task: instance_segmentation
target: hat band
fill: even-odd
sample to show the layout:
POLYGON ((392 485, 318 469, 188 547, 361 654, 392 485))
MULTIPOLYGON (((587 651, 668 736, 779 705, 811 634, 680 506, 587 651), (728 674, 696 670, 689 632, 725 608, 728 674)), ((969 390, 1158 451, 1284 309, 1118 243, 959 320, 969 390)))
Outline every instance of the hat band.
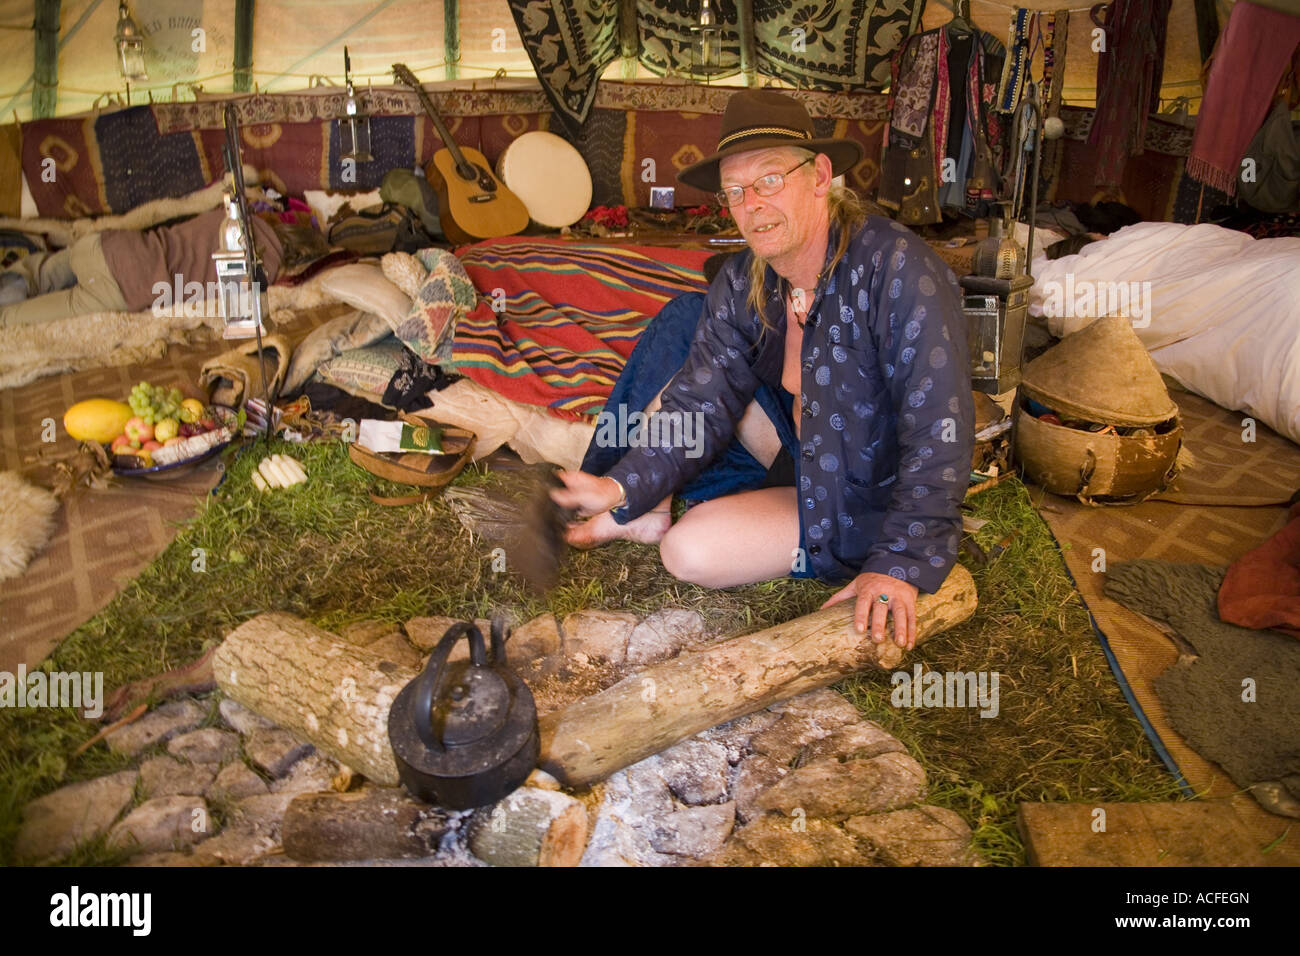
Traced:
POLYGON ((737 140, 760 135, 781 135, 806 140, 812 139, 812 135, 807 131, 799 129, 783 127, 750 127, 723 137, 719 140, 717 149, 722 150, 737 140))

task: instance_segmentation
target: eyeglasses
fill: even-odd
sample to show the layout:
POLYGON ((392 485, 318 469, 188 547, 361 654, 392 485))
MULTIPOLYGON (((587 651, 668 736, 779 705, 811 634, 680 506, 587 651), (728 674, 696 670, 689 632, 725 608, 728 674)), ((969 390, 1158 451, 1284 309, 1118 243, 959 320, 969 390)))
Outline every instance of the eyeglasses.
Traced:
POLYGON ((743 203, 746 189, 752 189, 758 197, 770 197, 780 192, 785 184, 785 177, 817 157, 811 156, 784 173, 771 173, 761 177, 748 186, 729 186, 713 194, 721 206, 730 207, 738 206, 743 203))

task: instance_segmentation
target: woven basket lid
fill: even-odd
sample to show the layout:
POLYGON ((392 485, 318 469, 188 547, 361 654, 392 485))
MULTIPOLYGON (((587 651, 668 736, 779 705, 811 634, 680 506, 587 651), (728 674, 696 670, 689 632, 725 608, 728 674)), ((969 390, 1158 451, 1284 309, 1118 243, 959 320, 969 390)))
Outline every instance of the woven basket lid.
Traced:
POLYGON ((1179 412, 1150 356, 1136 335, 1128 318, 1116 316, 1101 318, 1069 336, 1025 366, 1022 376, 1022 386, 1028 395, 1052 409, 1063 419, 1078 419, 1116 425, 1152 425, 1173 418, 1179 412))

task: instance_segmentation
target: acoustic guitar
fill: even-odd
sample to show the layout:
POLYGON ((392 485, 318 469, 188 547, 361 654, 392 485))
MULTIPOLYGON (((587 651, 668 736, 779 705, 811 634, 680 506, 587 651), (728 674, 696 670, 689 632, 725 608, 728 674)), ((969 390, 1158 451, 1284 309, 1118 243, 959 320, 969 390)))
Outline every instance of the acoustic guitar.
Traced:
POLYGON ((529 214, 525 205, 491 172, 490 165, 482 153, 469 147, 460 147, 451 136, 419 81, 404 63, 395 63, 392 68, 397 80, 414 90, 432 121, 444 145, 426 166, 426 176, 438 196, 441 225, 448 239, 460 244, 519 233, 529 225, 529 214))

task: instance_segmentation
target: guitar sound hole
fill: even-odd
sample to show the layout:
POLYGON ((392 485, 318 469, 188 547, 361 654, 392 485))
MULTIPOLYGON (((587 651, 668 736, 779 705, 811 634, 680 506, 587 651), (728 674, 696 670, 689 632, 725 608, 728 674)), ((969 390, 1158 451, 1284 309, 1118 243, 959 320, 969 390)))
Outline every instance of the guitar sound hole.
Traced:
POLYGON ((466 175, 461 171, 462 178, 472 182, 475 181, 480 189, 489 193, 495 192, 497 185, 490 173, 477 164, 470 164, 471 175, 466 175))

